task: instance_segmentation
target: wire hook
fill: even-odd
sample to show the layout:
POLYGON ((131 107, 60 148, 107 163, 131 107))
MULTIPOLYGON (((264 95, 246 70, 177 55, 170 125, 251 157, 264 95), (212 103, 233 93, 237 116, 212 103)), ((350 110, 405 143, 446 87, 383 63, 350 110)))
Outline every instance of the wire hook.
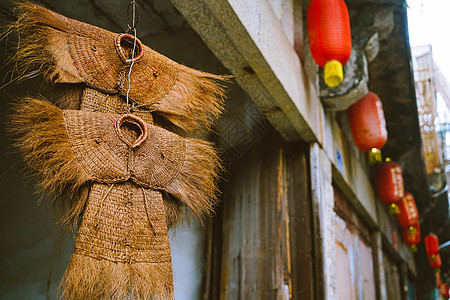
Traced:
POLYGON ((133 110, 135 105, 133 101, 132 103, 132 107, 130 110, 129 103, 129 95, 131 87, 131 74, 135 59, 136 48, 137 32, 136 28, 135 27, 139 18, 139 14, 138 7, 136 0, 133 0, 129 2, 127 10, 127 15, 129 20, 131 24, 132 25, 128 24, 128 28, 127 32, 131 34, 133 34, 134 38, 132 54, 131 61, 130 69, 129 70, 127 80, 128 78, 128 87, 126 95, 126 102, 127 108, 131 113, 133 110), (132 14, 130 17, 130 8, 132 8, 132 14))
MULTIPOLYGON (((139 11, 138 6, 136 0, 133 0, 129 2, 127 9, 127 16, 130 24, 128 24, 128 30, 126 31, 134 31, 136 27, 136 25, 139 20, 139 11), (131 12, 130 10, 131 8, 131 12)), ((132 32, 127 32, 130 33, 132 32)))

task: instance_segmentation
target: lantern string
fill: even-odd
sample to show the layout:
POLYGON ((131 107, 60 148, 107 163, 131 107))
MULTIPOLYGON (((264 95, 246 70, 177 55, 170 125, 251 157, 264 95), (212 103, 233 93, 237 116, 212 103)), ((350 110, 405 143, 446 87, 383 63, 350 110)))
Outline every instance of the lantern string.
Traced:
POLYGON ((128 18, 131 24, 132 25, 128 24, 128 32, 132 32, 134 37, 130 68, 129 70, 127 79, 128 83, 128 87, 126 95, 126 102, 127 108, 131 113, 134 108, 134 102, 132 102, 132 107, 130 110, 129 104, 130 100, 129 99, 129 95, 131 88, 131 74, 135 59, 136 46, 137 34, 136 25, 139 17, 137 4, 135 0, 131 0, 129 4, 127 10, 127 12, 128 18), (130 6, 132 10, 132 13, 130 17, 130 14, 130 6))

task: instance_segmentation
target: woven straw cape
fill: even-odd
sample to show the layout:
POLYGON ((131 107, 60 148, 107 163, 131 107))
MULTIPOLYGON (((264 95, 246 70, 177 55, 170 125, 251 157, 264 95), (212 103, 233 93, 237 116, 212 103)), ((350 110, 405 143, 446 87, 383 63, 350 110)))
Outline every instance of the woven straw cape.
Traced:
POLYGON ((16 105, 12 120, 12 125, 18 138, 18 146, 30 167, 41 179, 41 189, 52 194, 58 194, 70 191, 74 196, 70 211, 71 217, 77 219, 85 208, 75 245, 75 249, 62 283, 64 299, 173 299, 171 258, 166 219, 171 223, 175 222, 171 208, 163 202, 162 194, 167 193, 188 206, 200 217, 211 213, 215 202, 215 182, 217 178, 218 160, 216 152, 210 143, 192 138, 183 138, 166 130, 144 122, 141 118, 130 114, 121 115, 77 110, 61 110, 47 101, 28 98, 16 105))
POLYGON ((60 86, 63 91, 53 102, 57 103, 63 110, 44 100, 27 98, 17 104, 11 118, 11 130, 17 139, 17 145, 30 169, 40 180, 39 189, 54 197, 65 213, 61 221, 78 230, 74 252, 61 284, 63 299, 173 299, 171 255, 167 229, 177 225, 182 216, 181 207, 187 205, 200 219, 210 216, 216 203, 216 181, 220 166, 216 151, 209 142, 180 136, 168 130, 187 136, 192 136, 209 131, 215 120, 223 110, 224 91, 220 84, 226 77, 206 73, 183 66, 154 51, 137 40, 137 52, 130 79, 129 106, 123 98, 129 88, 127 78, 130 68, 133 37, 127 34, 118 34, 68 18, 29 2, 17 3, 18 20, 11 25, 10 32, 15 31, 20 35, 20 44, 14 57, 19 77, 25 78, 41 72, 47 81, 60 86), (133 113, 129 109, 132 103, 133 113))
MULTIPOLYGON (((20 46, 14 56, 15 64, 20 77, 26 77, 41 72, 47 80, 53 83, 82 83, 93 89, 106 94, 125 96, 128 89, 128 74, 131 63, 130 55, 133 47, 133 36, 126 34, 118 34, 78 21, 71 19, 29 2, 20 2, 16 7, 19 19, 10 26, 10 32, 16 31, 20 36, 20 46)), ((214 121, 222 113, 224 92, 219 82, 228 78, 203 72, 179 64, 145 46, 137 38, 136 45, 136 56, 130 78, 130 87, 129 98, 136 106, 162 117, 177 126, 183 131, 189 134, 209 130, 214 121)), ((79 101, 78 97, 71 99, 64 98, 64 102, 79 101)))

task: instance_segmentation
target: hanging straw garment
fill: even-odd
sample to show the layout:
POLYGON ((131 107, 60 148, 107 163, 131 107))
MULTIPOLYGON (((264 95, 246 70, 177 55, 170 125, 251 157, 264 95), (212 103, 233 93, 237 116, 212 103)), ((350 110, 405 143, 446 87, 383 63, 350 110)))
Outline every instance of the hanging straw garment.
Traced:
POLYGON ((20 45, 14 57, 19 77, 27 78, 30 74, 42 73, 46 80, 61 87, 64 92, 54 102, 66 108, 79 110, 61 110, 44 100, 27 98, 17 105, 12 116, 12 130, 16 137, 17 145, 29 167, 40 180, 39 188, 54 198, 66 212, 61 221, 78 230, 74 252, 62 282, 62 296, 67 299, 172 299, 173 293, 171 259, 167 230, 179 223, 182 216, 181 206, 188 206, 200 219, 210 216, 216 203, 216 179, 220 167, 216 151, 209 142, 191 138, 183 138, 162 128, 187 136, 207 133, 223 109, 224 90, 220 82, 228 78, 195 70, 179 64, 154 51, 137 40, 136 57, 130 74, 133 35, 118 34, 68 18, 29 2, 19 2, 17 6, 18 20, 9 27, 20 35, 20 45), (129 87, 128 102, 124 99, 129 87))
POLYGON ((168 193, 188 206, 200 217, 211 214, 215 201, 215 184, 218 166, 217 155, 210 143, 192 138, 183 138, 164 129, 146 123, 138 117, 128 114, 123 115, 74 110, 61 110, 46 101, 29 98, 16 105, 12 121, 14 130, 19 142, 18 146, 31 169, 40 177, 42 190, 53 194, 67 190, 75 191, 88 184, 88 193, 79 193, 76 206, 86 206, 76 240, 75 249, 63 281, 63 296, 68 299, 169 299, 173 298, 171 259, 166 219, 170 214, 163 202, 162 193, 168 193))

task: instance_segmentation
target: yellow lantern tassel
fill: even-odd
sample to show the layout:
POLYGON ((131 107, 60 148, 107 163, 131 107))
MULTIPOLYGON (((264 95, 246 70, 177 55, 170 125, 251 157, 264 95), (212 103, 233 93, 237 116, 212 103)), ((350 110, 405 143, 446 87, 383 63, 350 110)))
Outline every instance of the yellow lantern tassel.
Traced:
POLYGON ((368 155, 369 157, 369 163, 372 167, 373 166, 380 163, 382 161, 382 157, 381 152, 380 150, 376 148, 372 148, 369 153, 368 155))
POLYGON ((413 226, 409 226, 408 230, 408 234, 410 235, 414 235, 417 234, 417 231, 415 227, 413 226))
POLYGON ((337 60, 330 60, 325 63, 324 68, 324 80, 326 85, 330 87, 335 87, 339 85, 343 80, 344 75, 343 74, 343 67, 341 63, 337 60))
POLYGON ((418 250, 418 249, 416 245, 412 245, 411 247, 410 245, 410 250, 412 253, 416 253, 418 250))
POLYGON ((389 213, 392 214, 398 214, 400 213, 400 209, 399 209, 398 205, 397 205, 394 203, 395 204, 391 204, 389 208, 389 213))

